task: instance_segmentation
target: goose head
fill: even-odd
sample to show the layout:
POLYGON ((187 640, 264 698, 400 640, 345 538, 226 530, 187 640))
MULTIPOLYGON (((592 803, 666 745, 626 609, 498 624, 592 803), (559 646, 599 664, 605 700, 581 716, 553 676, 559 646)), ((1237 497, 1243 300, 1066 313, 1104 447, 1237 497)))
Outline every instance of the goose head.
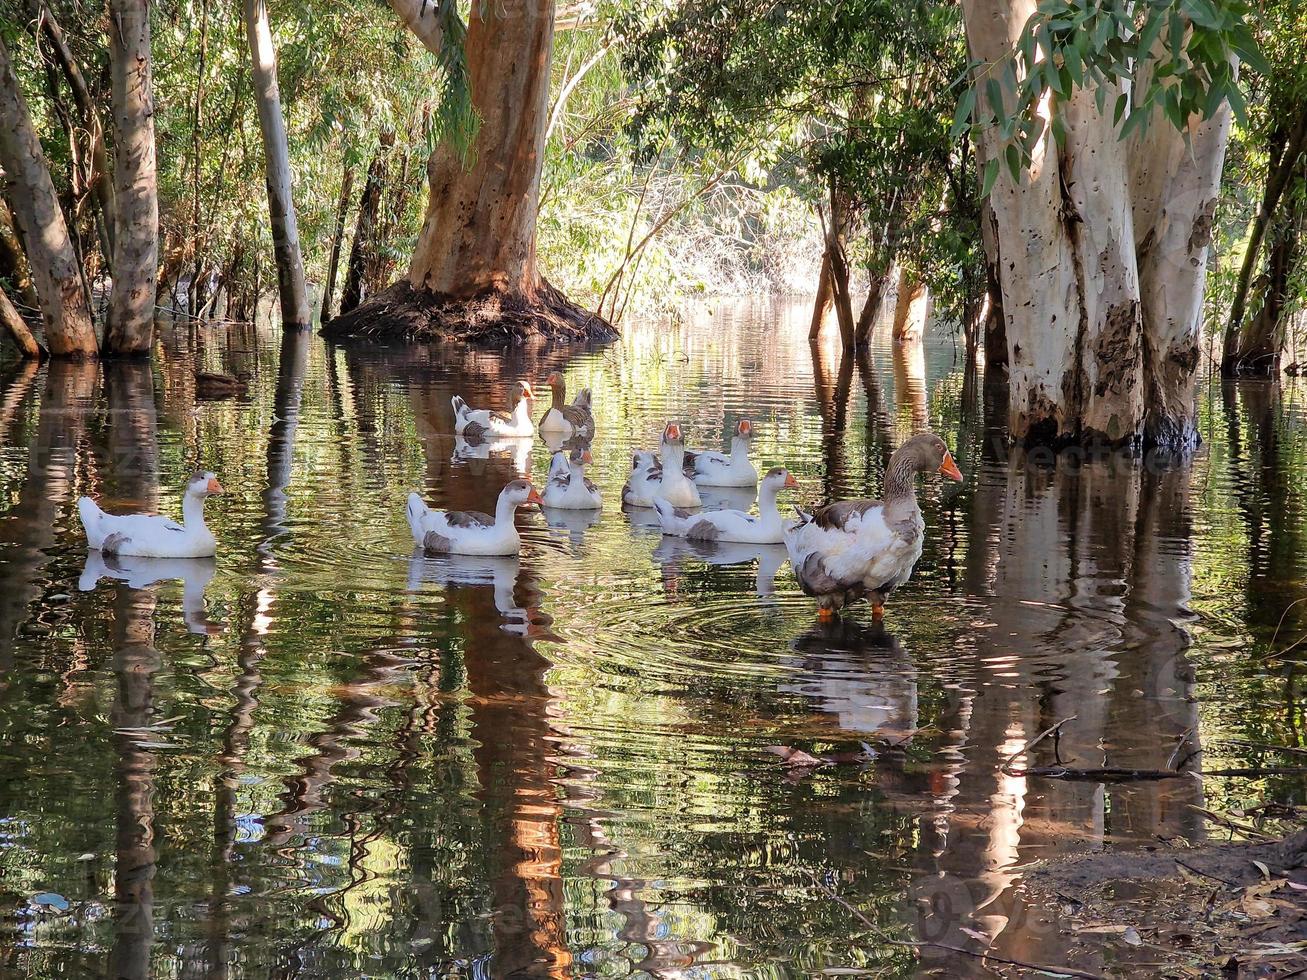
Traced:
POLYGON ((752 440, 754 433, 753 426, 750 420, 746 419, 740 419, 735 426, 734 437, 739 439, 752 440))
POLYGON ((784 467, 774 467, 765 474, 761 482, 761 490, 777 494, 781 489, 798 489, 798 483, 794 476, 784 467))
POLYGON ((662 438, 662 444, 666 447, 684 448, 684 439, 682 430, 678 422, 668 422, 665 428, 662 438))
POLYGON ((550 373, 546 379, 545 383, 551 390, 555 401, 562 402, 565 398, 565 382, 561 372, 555 371, 550 373))
POLYGON ((515 385, 513 400, 514 404, 520 403, 524 400, 528 402, 534 401, 534 393, 529 382, 523 381, 518 381, 515 385))
POLYGON ((187 484, 185 494, 192 497, 203 499, 210 495, 222 494, 226 492, 212 471, 198 471, 192 475, 187 484))
POLYGON ((573 471, 583 472, 584 467, 592 463, 593 458, 588 448, 574 447, 571 451, 568 458, 571 467, 573 471))
POLYGON ((508 483, 501 492, 500 499, 501 504, 507 504, 515 508, 530 504, 544 504, 541 496, 529 480, 519 479, 508 483))
POLYGON ((951 480, 961 481, 963 476, 942 438, 931 432, 924 432, 913 436, 901 445, 891 458, 890 469, 904 468, 917 473, 937 472, 951 480))

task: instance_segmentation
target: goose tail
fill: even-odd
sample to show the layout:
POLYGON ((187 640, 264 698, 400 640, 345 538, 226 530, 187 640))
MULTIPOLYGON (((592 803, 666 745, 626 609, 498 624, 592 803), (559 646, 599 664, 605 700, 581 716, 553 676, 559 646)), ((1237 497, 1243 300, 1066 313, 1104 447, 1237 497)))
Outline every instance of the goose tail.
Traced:
POLYGON ((464 399, 458 395, 453 395, 451 401, 456 421, 461 422, 468 412, 468 406, 464 399))

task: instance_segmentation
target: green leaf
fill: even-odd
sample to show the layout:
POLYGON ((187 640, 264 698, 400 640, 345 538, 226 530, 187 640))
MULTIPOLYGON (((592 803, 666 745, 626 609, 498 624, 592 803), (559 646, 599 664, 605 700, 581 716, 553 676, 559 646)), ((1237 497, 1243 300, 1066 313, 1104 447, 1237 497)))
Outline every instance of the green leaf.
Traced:
POLYGON ((986 95, 990 108, 997 117, 1002 118, 1005 114, 1001 89, 997 80, 993 78, 989 78, 986 82, 986 95))
POLYGON ((1009 172, 1014 182, 1019 181, 1021 170, 1021 155, 1016 145, 1009 143, 1005 149, 1005 158, 1009 172))
POLYGON ((1115 126, 1119 124, 1124 113, 1128 105, 1129 99, 1128 93, 1122 92, 1118 97, 1115 104, 1113 116, 1113 125, 1115 126))
POLYGON ((1065 146, 1067 134, 1065 122, 1061 113, 1055 110, 1052 115, 1051 130, 1056 142, 1059 147, 1065 146))
POLYGON ((1143 26, 1138 37, 1137 50, 1138 57, 1146 57, 1150 55, 1163 26, 1163 15, 1161 10, 1156 7, 1150 7, 1143 26))
POLYGON ((999 172, 999 162, 996 158, 987 161, 984 169, 981 193, 981 197, 985 198, 990 195, 999 172))
POLYGON ((950 140, 955 140, 970 128, 972 121, 972 114, 975 107, 976 95, 974 87, 969 86, 963 91, 959 100, 950 134, 950 140))

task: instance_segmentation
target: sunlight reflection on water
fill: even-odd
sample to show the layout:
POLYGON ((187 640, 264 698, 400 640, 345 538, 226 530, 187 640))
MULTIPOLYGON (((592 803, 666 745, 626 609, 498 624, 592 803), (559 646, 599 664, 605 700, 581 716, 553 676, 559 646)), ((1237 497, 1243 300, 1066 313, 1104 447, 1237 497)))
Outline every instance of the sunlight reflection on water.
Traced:
MULTIPOLYGON (((1256 756, 1227 740, 1294 741, 1295 678, 1258 659, 1304 578, 1302 390, 1212 386, 1202 406, 1207 445, 1194 462, 1166 469, 1109 462, 1051 468, 1007 449, 978 416, 980 400, 947 336, 899 353, 882 336, 862 364, 806 343, 806 307, 781 304, 725 308, 678 324, 636 324, 616 347, 578 355, 363 351, 237 328, 165 328, 156 365, 10 367, 0 393, 0 740, 3 962, 34 974, 223 975, 310 974, 778 975, 838 969, 979 971, 975 961, 922 958, 871 933, 826 893, 833 888, 890 936, 967 944, 983 933, 1003 955, 1102 970, 1101 953, 1068 949, 1024 902, 1017 866, 1058 854, 1205 834, 1194 809, 1248 788, 1215 780, 1111 786, 1030 781, 998 770, 1033 734, 1074 713, 1059 750, 1085 763, 1161 767, 1184 739, 1212 765, 1256 756), (692 446, 720 447, 739 416, 755 420, 757 462, 786 464, 800 479, 792 503, 876 492, 888 452, 923 423, 945 435, 968 478, 961 488, 922 484, 928 538, 914 580, 891 600, 885 633, 855 618, 823 627, 776 549, 708 549, 659 538, 648 512, 623 513, 618 496, 633 447, 652 446, 669 417, 682 421, 692 446), (525 462, 542 479, 547 451, 456 453, 449 394, 489 403, 515 379, 565 367, 569 388, 592 387, 599 432, 592 475, 607 497, 600 516, 523 514, 521 559, 414 557, 402 505, 413 488, 435 505, 485 510, 525 462), (217 472, 230 493, 208 504, 221 552, 191 569, 88 559, 72 502, 89 492, 113 511, 148 505, 175 514, 183 478, 198 464, 217 472), (803 774, 779 770, 767 745, 850 752, 863 741, 877 757, 803 774), (194 369, 249 373, 248 399, 196 402, 194 369), (44 891, 67 897, 73 914, 51 915, 28 902, 44 891)), ((1262 789, 1301 802, 1303 783, 1277 777, 1262 789)), ((1300 636, 1304 618, 1290 615, 1281 636, 1300 636)))

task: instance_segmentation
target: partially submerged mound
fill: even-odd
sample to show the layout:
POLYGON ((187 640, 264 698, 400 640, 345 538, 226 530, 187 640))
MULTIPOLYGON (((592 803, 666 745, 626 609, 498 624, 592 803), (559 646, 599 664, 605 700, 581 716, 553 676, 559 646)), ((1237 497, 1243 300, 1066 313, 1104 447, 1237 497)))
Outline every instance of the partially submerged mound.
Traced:
POLYGON ((351 311, 325 323, 321 335, 330 339, 356 338, 392 342, 454 341, 502 349, 520 344, 531 338, 568 343, 580 343, 615 340, 618 335, 616 329, 603 318, 578 306, 543 280, 531 296, 490 289, 471 298, 457 297, 416 289, 404 278, 351 311))
POLYGON ((1307 970, 1307 830, 1282 840, 1256 844, 1219 844, 1192 848, 1158 847, 1146 851, 1116 850, 1039 865, 1023 873, 1031 907, 1061 911, 1054 919, 1066 942, 1070 962, 1097 967, 1109 976, 1224 976, 1286 978, 1307 970))

